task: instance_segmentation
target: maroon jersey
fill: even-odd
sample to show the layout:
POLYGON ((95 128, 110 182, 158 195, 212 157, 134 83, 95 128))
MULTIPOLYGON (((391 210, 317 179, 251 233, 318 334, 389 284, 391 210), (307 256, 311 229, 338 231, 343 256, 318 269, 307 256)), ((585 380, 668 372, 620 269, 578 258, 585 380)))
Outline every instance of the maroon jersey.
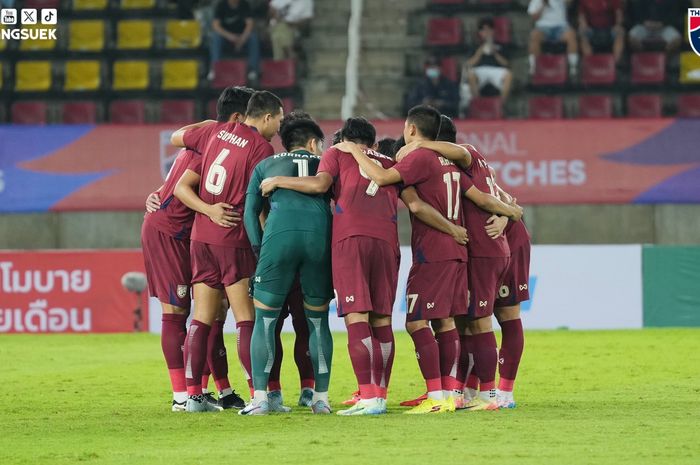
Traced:
MULTIPOLYGON (((479 257, 510 257, 510 251, 507 239, 503 236, 493 240, 486 232, 485 227, 492 214, 480 208, 471 201, 465 200, 464 206, 467 228, 469 236, 468 248, 470 256, 479 257)), ((483 156, 471 144, 466 146, 472 157, 472 162, 466 173, 469 178, 469 183, 481 191, 498 197, 498 192, 488 164, 483 156)))
MULTIPOLYGON (((232 205, 234 210, 243 215, 246 190, 253 170, 258 163, 274 153, 272 145, 258 133, 256 129, 241 123, 216 123, 185 132, 184 142, 186 146, 202 153, 202 164, 199 197, 208 204, 223 202, 232 205)), ((250 248, 250 244, 242 222, 233 228, 225 228, 217 225, 204 215, 197 212, 195 219, 191 237, 193 241, 234 248, 250 248)))
MULTIPOLYGON (((332 233, 332 243, 335 244, 349 236, 365 236, 377 238, 386 241, 393 247, 398 247, 397 212, 399 189, 398 185, 380 187, 370 179, 358 165, 351 155, 331 147, 323 154, 317 172, 327 172, 333 179, 332 193, 335 204, 332 233)), ((394 160, 371 149, 363 149, 364 153, 372 160, 386 169, 394 166, 394 160)))
POLYGON ((177 155, 162 187, 158 192, 161 202, 160 209, 152 213, 146 213, 144 222, 162 232, 180 240, 189 239, 194 219, 195 213, 174 196, 173 192, 177 183, 185 171, 189 169, 200 174, 202 157, 192 150, 182 149, 177 155))
POLYGON ((517 249, 525 244, 529 243, 531 239, 529 232, 526 227, 525 223, 522 220, 517 222, 509 221, 504 231, 508 242, 511 253, 512 253, 517 249))
MULTIPOLYGON (((393 167, 401 174, 404 185, 409 186, 413 185, 421 199, 444 215, 447 219, 460 226, 464 226, 461 197, 463 192, 468 186, 466 182, 466 176, 450 161, 440 156, 436 152, 425 149, 417 149, 393 167)), ((451 236, 430 227, 411 215, 412 231, 411 243, 414 263, 428 263, 452 260, 467 261, 467 249, 463 246, 457 244, 451 236)))

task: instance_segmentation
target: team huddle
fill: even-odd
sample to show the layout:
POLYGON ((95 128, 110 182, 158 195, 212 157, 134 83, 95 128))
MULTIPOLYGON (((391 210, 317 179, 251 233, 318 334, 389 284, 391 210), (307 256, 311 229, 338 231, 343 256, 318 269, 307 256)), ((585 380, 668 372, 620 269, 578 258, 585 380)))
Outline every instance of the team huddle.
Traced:
POLYGON ((375 127, 363 118, 349 118, 335 135, 332 146, 324 151, 324 133, 310 115, 298 110, 283 116, 281 99, 269 92, 233 86, 224 90, 217 103, 217 120, 192 124, 172 133, 171 142, 181 148, 163 185, 148 198, 142 238, 149 290, 163 305, 161 342, 173 389, 172 411, 202 412, 236 408, 242 416, 291 411, 284 404, 280 382, 282 351, 280 335, 284 319, 291 315, 296 334, 294 356, 302 386, 298 404, 310 407, 314 414, 331 414, 328 392, 332 369, 333 341, 328 322, 329 304, 334 297, 348 331, 348 349, 358 388, 338 415, 373 415, 387 413, 387 396, 394 358, 392 312, 399 276, 398 201, 400 197, 411 213, 412 262, 406 292, 406 328, 412 339, 427 393, 400 404, 413 407, 404 413, 414 414, 514 408, 513 387, 524 346, 519 303, 528 300, 530 238, 515 199, 501 189, 484 157, 471 145, 457 145, 454 122, 430 106, 420 105, 409 110, 400 141, 377 144, 375 127), (247 404, 230 386, 223 327, 229 305, 236 320, 238 356, 252 396, 247 404), (492 326, 494 314, 504 335, 499 352, 492 326), (270 142, 278 133, 285 151, 276 155, 270 142), (217 386, 218 400, 208 390, 210 374, 217 386), (195 303, 190 327, 186 327, 192 297, 195 303))

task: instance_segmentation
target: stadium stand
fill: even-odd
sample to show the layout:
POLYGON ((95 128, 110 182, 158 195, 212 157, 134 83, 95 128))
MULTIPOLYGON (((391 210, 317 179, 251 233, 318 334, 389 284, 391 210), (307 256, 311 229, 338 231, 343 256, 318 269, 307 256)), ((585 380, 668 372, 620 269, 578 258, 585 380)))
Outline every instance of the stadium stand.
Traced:
POLYGON ((160 102, 160 122, 170 124, 187 124, 195 120, 195 102, 192 100, 167 100, 160 102))
POLYGON ((472 99, 469 108, 469 116, 471 119, 484 120, 497 120, 502 118, 502 105, 500 97, 477 97, 472 99))
POLYGON ((19 92, 44 91, 48 91, 52 85, 52 81, 51 62, 46 60, 40 61, 23 61, 17 62, 15 70, 16 76, 15 90, 19 92))
POLYGON ((529 99, 528 104, 528 114, 530 119, 561 119, 563 116, 563 98, 559 96, 537 96, 529 99))
POLYGON ((66 62, 65 67, 65 74, 64 91, 95 91, 99 89, 101 85, 101 62, 96 60, 76 60, 66 62))
POLYGON ((11 122, 15 124, 45 124, 47 121, 47 106, 45 102, 29 101, 20 101, 12 104, 11 111, 11 122))
POLYGON ((582 84, 587 86, 606 85, 614 84, 616 77, 616 68, 614 58, 612 54, 593 54, 595 55, 584 56, 582 60, 582 69, 581 80, 582 84))
POLYGON ((609 118, 613 116, 612 99, 610 95, 581 95, 578 100, 578 117, 587 119, 600 118, 609 118))
POLYGON ((689 118, 700 118, 700 94, 685 94, 678 97, 678 115, 682 117, 689 118))
POLYGON ((112 88, 115 90, 146 90, 149 86, 150 82, 149 67, 149 62, 144 60, 132 60, 128 61, 115 61, 113 67, 113 79, 112 88))
POLYGON ((105 22, 101 20, 74 20, 69 23, 69 39, 68 50, 71 51, 97 52, 103 50, 105 43, 105 22))
POLYGON ((95 103, 91 101, 82 101, 78 102, 66 102, 61 105, 61 123, 66 124, 95 124, 97 121, 97 107, 95 103))
POLYGON ((662 116, 662 105, 661 96, 657 94, 634 94, 627 97, 627 116, 634 118, 657 118, 662 116))
POLYGON ((133 100, 125 100, 121 101, 114 101, 110 103, 109 110, 109 119, 111 123, 120 124, 143 124, 145 121, 145 106, 143 101, 133 100))

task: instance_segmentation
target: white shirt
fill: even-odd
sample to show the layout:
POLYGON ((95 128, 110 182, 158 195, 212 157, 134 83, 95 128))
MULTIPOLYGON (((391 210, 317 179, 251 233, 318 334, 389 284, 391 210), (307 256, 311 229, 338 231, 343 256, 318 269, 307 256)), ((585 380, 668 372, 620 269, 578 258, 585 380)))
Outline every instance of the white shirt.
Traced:
POLYGON ((309 19, 313 17, 313 0, 272 0, 269 5, 277 11, 281 20, 285 22, 295 23, 309 19))
MULTIPOLYGON (((566 4, 565 0, 549 0, 548 5, 544 9, 540 17, 535 24, 536 27, 566 27, 568 24, 566 14, 566 4)), ((532 15, 538 12, 544 4, 544 0, 530 0, 528 8, 528 14, 532 15)))

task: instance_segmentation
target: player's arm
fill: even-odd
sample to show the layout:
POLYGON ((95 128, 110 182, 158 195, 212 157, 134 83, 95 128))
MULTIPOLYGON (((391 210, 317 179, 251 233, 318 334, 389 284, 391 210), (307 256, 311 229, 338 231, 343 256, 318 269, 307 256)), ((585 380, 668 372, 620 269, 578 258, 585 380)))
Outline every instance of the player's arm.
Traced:
POLYGON ((437 152, 445 158, 452 161, 458 166, 463 169, 467 169, 471 166, 472 160, 471 155, 467 149, 460 145, 448 142, 440 141, 416 141, 402 147, 399 151, 396 156, 397 161, 401 161, 412 152, 418 149, 423 148, 437 152))
POLYGON ((199 128, 217 122, 214 120, 204 120, 204 121, 196 123, 191 124, 183 127, 175 131, 171 136, 171 144, 177 147, 185 147, 184 136, 187 130, 199 128))
POLYGON ((404 203, 415 216, 421 221, 431 227, 453 237, 456 242, 462 245, 466 244, 468 240, 467 232, 465 228, 454 224, 444 217, 434 208, 420 199, 414 187, 408 187, 403 190, 401 194, 401 198, 404 203))
POLYGON ((292 190, 302 193, 314 195, 326 193, 330 188, 333 183, 333 177, 328 173, 324 172, 320 172, 313 176, 294 177, 284 176, 276 176, 264 179, 260 185, 263 196, 269 196, 275 189, 280 188, 292 190))
MULTIPOLYGON (((507 225, 509 220, 507 216, 493 215, 488 220, 485 229, 491 239, 496 239, 502 235, 507 225)), ((494 187, 498 193, 497 197, 502 200, 507 204, 512 205, 516 204, 515 198, 503 190, 501 188, 496 182, 495 170, 489 166, 489 170, 494 183, 494 187)))
POLYGON ((380 186, 392 185, 402 182, 401 174, 394 168, 385 169, 384 167, 376 163, 365 154, 357 144, 350 142, 343 142, 334 146, 334 147, 343 152, 349 153, 354 157, 358 164, 371 180, 380 186))
POLYGON ((244 226, 253 250, 257 257, 259 256, 262 240, 263 233, 262 224, 262 220, 264 212, 265 201, 260 190, 260 177, 259 170, 256 168, 247 188, 244 212, 244 226))
POLYGON ((205 202, 199 197, 196 190, 200 182, 201 176, 188 168, 182 176, 176 185, 174 191, 174 195, 190 209, 205 215, 209 217, 216 224, 223 227, 232 227, 238 224, 241 218, 239 214, 231 210, 233 206, 222 202, 212 205, 205 202))
POLYGON ((465 192, 465 196, 481 209, 494 214, 506 216, 514 221, 518 221, 521 219, 523 211, 521 207, 516 204, 514 205, 510 205, 503 202, 494 196, 484 193, 474 186, 470 186, 465 192))

